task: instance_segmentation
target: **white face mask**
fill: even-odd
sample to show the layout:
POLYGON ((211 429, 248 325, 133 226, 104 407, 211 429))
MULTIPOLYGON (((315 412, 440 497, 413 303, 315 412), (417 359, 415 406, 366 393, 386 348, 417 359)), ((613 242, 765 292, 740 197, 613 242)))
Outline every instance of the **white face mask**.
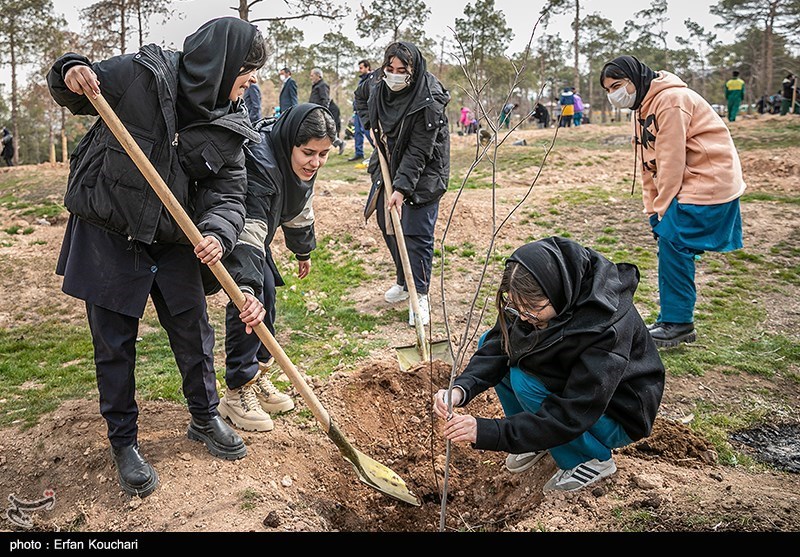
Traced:
POLYGON ((411 78, 411 74, 401 74, 385 73, 384 80, 389 88, 394 92, 398 92, 402 90, 407 87, 409 83, 411 78))
POLYGON ((626 86, 622 86, 613 92, 607 94, 609 102, 616 108, 622 109, 623 108, 630 108, 634 105, 636 98, 636 90, 632 93, 627 93, 626 86))
POLYGON ((285 82, 287 78, 287 76, 283 74, 282 73, 279 77, 281 82, 285 82))

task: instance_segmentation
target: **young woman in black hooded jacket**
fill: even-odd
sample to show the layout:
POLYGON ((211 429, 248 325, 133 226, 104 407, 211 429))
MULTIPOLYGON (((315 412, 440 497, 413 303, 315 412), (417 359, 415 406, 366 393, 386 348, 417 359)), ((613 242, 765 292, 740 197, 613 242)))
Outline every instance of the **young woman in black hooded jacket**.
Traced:
POLYGON ((477 418, 466 413, 451 415, 447 403, 447 389, 439 390, 434 397, 434 412, 446 421, 443 435, 453 442, 468 442, 476 449, 509 452, 506 465, 511 472, 525 472, 549 451, 559 468, 543 489, 574 491, 616 472, 611 450, 649 436, 663 394, 665 371, 655 344, 632 301, 640 276, 634 264, 615 264, 593 250, 568 239, 553 237, 520 246, 507 261, 496 299, 498 318, 494 327, 480 338, 479 347, 462 373, 453 381, 452 406, 464 406, 488 388, 494 387, 506 417, 498 419, 477 418))
MULTIPOLYGON (((158 475, 139 450, 134 375, 138 326, 149 297, 169 337, 191 416, 187 437, 204 442, 213 455, 227 459, 243 458, 247 450, 241 438, 219 416, 213 356, 214 338, 208 319, 199 263, 213 264, 232 249, 244 225, 245 172, 243 143, 260 139, 250 126, 240 97, 266 59, 265 41, 256 27, 237 18, 221 18, 207 22, 185 40, 182 51, 170 51, 148 44, 136 52, 93 63, 83 56, 69 52, 57 60, 46 77, 54 100, 75 114, 98 115, 87 96, 102 94, 205 236, 194 249, 102 119, 97 120, 72 154, 65 203, 70 215, 56 271, 64 277, 62 291, 85 302, 93 343, 101 413, 107 422, 111 451, 122 489, 131 495, 148 496, 158 485, 158 475)), ((260 322, 265 312, 256 298, 250 295, 241 319, 250 327, 260 322)))
MULTIPOLYGON (((409 299, 402 263, 393 232, 387 232, 387 220, 391 231, 391 220, 387 207, 396 207, 401 214, 403 232, 419 301, 422 323, 427 324, 429 320, 427 295, 431 278, 435 226, 440 199, 447 189, 450 169, 449 130, 445 109, 450 99, 449 93, 435 76, 427 71, 426 61, 416 46, 406 42, 397 42, 387 46, 382 66, 359 84, 355 94, 356 110, 365 128, 371 128, 378 148, 382 150, 389 166, 393 191, 389 200, 385 200, 383 179, 377 151, 373 153, 368 168, 373 184, 365 207, 365 219, 377 210, 376 218, 396 267, 396 283, 387 290, 383 298, 391 304, 409 299)), ((409 325, 414 325, 414 316, 409 302, 409 325)))
MULTIPOLYGON (((336 127, 333 117, 328 110, 316 104, 306 103, 289 108, 274 124, 265 119, 256 124, 262 139, 260 143, 248 145, 245 149, 248 186, 245 227, 232 253, 222 261, 242 291, 258 296, 266 310, 265 324, 274 335, 276 287, 285 285, 272 255, 271 244, 280 228, 286 245, 298 262, 298 278, 304 279, 311 270, 311 253, 316 247, 313 204, 313 188, 319 169, 325 165, 336 137, 336 127)), ((226 311, 226 392, 218 407, 221 415, 231 421, 237 428, 249 431, 271 431, 275 425, 269 413, 287 412, 295 407, 291 397, 279 391, 270 380, 275 359, 255 335, 247 334, 246 326, 239 318, 239 310, 229 301, 226 311)), ((203 269, 206 291, 210 294, 221 288, 210 270, 203 269)))

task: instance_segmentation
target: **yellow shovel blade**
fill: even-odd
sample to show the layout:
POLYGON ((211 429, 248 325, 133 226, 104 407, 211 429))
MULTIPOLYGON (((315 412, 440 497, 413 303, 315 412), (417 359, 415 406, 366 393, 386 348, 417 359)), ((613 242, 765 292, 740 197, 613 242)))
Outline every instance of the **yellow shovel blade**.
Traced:
POLYGON ((335 425, 331 423, 328 435, 339 448, 343 456, 353 467, 360 481, 369 486, 397 500, 416 506, 421 506, 421 502, 415 494, 409 490, 404 480, 391 469, 380 463, 354 448, 344 437, 335 425))
MULTIPOLYGON (((416 344, 396 348, 397 357, 400 367, 403 371, 407 371, 424 361, 419 348, 416 344)), ((428 352, 430 355, 431 361, 440 360, 452 365, 453 361, 449 343, 446 339, 428 344, 428 352)))

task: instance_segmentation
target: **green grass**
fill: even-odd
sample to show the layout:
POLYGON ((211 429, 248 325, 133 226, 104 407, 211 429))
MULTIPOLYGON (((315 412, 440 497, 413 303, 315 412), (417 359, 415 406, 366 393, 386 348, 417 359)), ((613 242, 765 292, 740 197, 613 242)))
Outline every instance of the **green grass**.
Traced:
POLYGON ((792 204, 800 204, 800 196, 790 196, 782 194, 777 194, 765 192, 745 192, 739 200, 744 203, 759 201, 774 202, 792 204))
POLYGON ((276 331, 290 332, 291 342, 283 348, 295 365, 312 375, 326 376, 342 365, 367 356, 370 350, 384 341, 365 342, 361 340, 360 333, 372 331, 379 321, 379 317, 358 312, 345 297, 349 292, 370 278, 360 261, 352 255, 357 248, 341 244, 333 245, 333 238, 323 238, 312 255, 312 271, 306 279, 300 280, 296 278, 296 262, 293 257, 279 263, 286 285, 278 289, 276 309, 277 313, 276 331))
POLYGON ((725 254, 705 254, 698 264, 699 268, 705 267, 704 259, 709 259, 711 264, 707 265, 706 274, 717 279, 706 284, 702 293, 704 300, 696 306, 696 319, 701 335, 702 349, 686 345, 674 350, 662 350, 662 358, 671 374, 678 376, 688 374, 701 376, 709 369, 716 369, 725 373, 745 373, 771 378, 800 365, 800 342, 785 335, 761 331, 753 325, 766 320, 766 310, 753 300, 760 288, 757 278, 766 269, 770 269, 774 264, 766 261, 760 256, 741 250, 725 254))
POLYGON ((800 123, 795 119, 789 119, 779 123, 771 122, 766 122, 762 125, 745 129, 732 128, 732 135, 736 148, 741 151, 764 149, 776 149, 797 146, 800 133, 800 123))
POLYGON ((85 397, 95 390, 95 377, 92 346, 87 326, 77 327, 65 324, 56 319, 9 329, 0 329, 0 416, 0 426, 6 426, 15 422, 27 426, 35 424, 40 415, 55 410, 65 399, 85 397))
MULTIPOLYGON (((278 289, 276 331, 289 334, 290 340, 283 348, 296 366, 309 375, 327 376, 336 369, 351 367, 354 361, 367 356, 372 349, 386 345, 386 340, 366 340, 361 335, 373 331, 380 318, 358 312, 346 298, 350 291, 369 278, 360 261, 350 256, 355 246, 335 242, 330 238, 323 238, 314 254, 310 276, 301 281, 295 278, 297 262, 292 258, 279 262, 287 285, 278 289), (311 302, 318 305, 310 312, 311 302)), ((97 395, 91 338, 87 325, 73 326, 53 318, 41 323, 0 330, 0 426, 18 423, 28 426, 35 424, 40 416, 55 409, 65 400, 97 395)), ((142 321, 140 339, 137 343, 137 391, 142 400, 164 400, 185 403, 181 388, 181 380, 166 336, 149 306, 142 321)), ((220 314, 211 318, 217 332, 217 344, 224 342, 224 325, 220 314)), ((217 361, 218 379, 224 381, 224 363, 217 361)), ((407 313, 398 311, 388 316, 403 321, 407 313)))

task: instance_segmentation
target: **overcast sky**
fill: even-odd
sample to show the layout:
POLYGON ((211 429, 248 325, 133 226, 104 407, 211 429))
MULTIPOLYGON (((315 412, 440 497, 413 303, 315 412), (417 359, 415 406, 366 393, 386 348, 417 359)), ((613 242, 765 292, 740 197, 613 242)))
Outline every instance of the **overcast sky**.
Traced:
MULTIPOLYGON (((176 18, 162 25, 153 21, 147 42, 163 43, 174 48, 180 48, 184 37, 190 34, 206 21, 216 17, 238 15, 229 6, 237 5, 236 0, 176 0, 176 12, 183 14, 181 19, 176 18)), ((518 52, 523 50, 529 39, 539 11, 544 4, 544 0, 495 0, 495 7, 505 13, 507 23, 514 31, 514 38, 508 52, 518 52)), ((675 46, 675 36, 687 34, 683 22, 690 17, 710 31, 720 19, 709 14, 709 9, 718 0, 668 0, 668 42, 675 46)), ((632 0, 582 0, 582 14, 597 12, 611 20, 616 29, 621 30, 626 19, 632 19, 634 13, 649 6, 650 1, 632 0)), ((426 27, 428 34, 434 38, 449 37, 456 17, 462 17, 464 6, 469 2, 452 0, 429 0, 431 14, 426 27)), ((92 4, 93 0, 54 0, 55 11, 65 16, 72 31, 81 32, 81 23, 79 17, 80 9, 92 4)), ((331 26, 329 22, 317 19, 288 22, 304 31, 306 44, 318 43, 331 26)), ((266 0, 255 7, 251 18, 286 14, 284 12, 269 12, 276 9, 283 9, 283 0, 266 0)), ((548 29, 548 33, 558 33, 565 38, 570 38, 570 16, 556 16, 548 29)), ((360 39, 355 32, 355 17, 350 16, 344 21, 343 32, 357 43, 367 45, 366 41, 360 39)), ((726 31, 716 30, 722 42, 732 42, 732 34, 726 31)), ((7 84, 10 74, 9 67, 5 66, 0 69, 0 79, 7 84)), ((345 0, 344 3, 357 10, 361 0, 345 0)), ((135 47, 136 41, 131 40, 130 45, 135 47)), ((7 95, 9 90, 8 85, 5 89, 7 95)), ((537 30, 537 36, 541 34, 541 30, 537 30)))

